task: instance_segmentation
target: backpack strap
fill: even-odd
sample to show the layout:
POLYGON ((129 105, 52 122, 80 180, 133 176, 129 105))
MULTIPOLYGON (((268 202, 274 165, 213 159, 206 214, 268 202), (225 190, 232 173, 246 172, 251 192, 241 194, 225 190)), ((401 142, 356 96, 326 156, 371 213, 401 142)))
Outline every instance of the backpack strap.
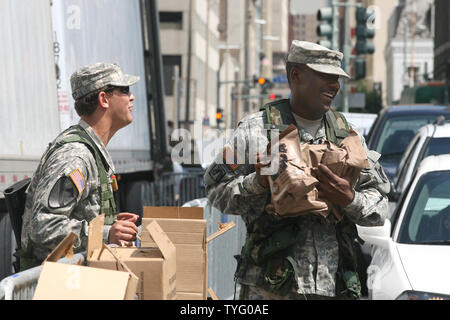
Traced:
POLYGON ((335 110, 330 108, 330 109, 325 115, 326 136, 329 141, 339 146, 343 139, 345 139, 349 134, 350 127, 345 117, 340 113, 335 110))
POLYGON ((277 101, 266 104, 261 110, 264 111, 263 115, 264 121, 264 127, 267 131, 269 142, 271 139, 271 131, 276 129, 280 133, 289 127, 290 123, 296 125, 295 117, 293 117, 288 99, 283 99, 277 101))
MULTIPOLYGON (((266 104, 262 109, 264 112, 264 118, 265 128, 267 131, 269 142, 271 139, 270 131, 276 129, 280 132, 286 129, 289 125, 293 124, 297 126, 297 124, 291 110, 290 104, 288 99, 284 99, 266 104)), ((343 139, 348 136, 350 127, 346 119, 342 114, 331 108, 324 116, 327 140, 337 145, 341 143, 343 139)))
POLYGON ((109 181, 107 171, 109 167, 105 158, 102 156, 100 151, 95 143, 80 125, 76 125, 69 128, 64 132, 67 136, 50 146, 43 160, 42 164, 44 164, 53 153, 64 144, 77 142, 85 144, 94 157, 97 166, 101 189, 100 196, 101 194, 101 204, 100 213, 105 213, 105 225, 110 225, 114 222, 116 214, 116 207, 114 195, 109 186, 109 181))

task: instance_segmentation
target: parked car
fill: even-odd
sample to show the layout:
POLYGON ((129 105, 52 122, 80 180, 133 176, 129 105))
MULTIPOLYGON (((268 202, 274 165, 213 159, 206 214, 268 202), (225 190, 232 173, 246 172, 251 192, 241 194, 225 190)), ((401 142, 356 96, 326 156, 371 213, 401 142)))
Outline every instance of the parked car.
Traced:
POLYGON ((427 124, 433 123, 440 114, 446 117, 450 117, 450 109, 446 106, 422 105, 412 105, 408 106, 393 106, 385 108, 380 112, 367 137, 367 142, 369 149, 374 150, 381 154, 380 162, 383 167, 386 174, 392 182, 398 165, 402 155, 410 142, 421 127, 427 124))
POLYGON ((450 235, 450 155, 441 155, 426 157, 419 166, 413 179, 401 197, 392 219, 386 219, 383 227, 359 227, 358 231, 361 238, 374 246, 371 263, 367 270, 368 299, 430 300, 450 300, 450 235))
POLYGON ((450 122, 445 123, 445 117, 439 117, 434 124, 426 125, 420 129, 407 148, 400 161, 396 174, 393 179, 390 201, 396 202, 401 194, 405 189, 422 159, 428 156, 433 155, 450 154, 450 122))
POLYGON ((342 112, 343 116, 344 115, 348 122, 354 125, 364 137, 366 137, 370 130, 377 117, 377 114, 367 113, 358 113, 342 112))

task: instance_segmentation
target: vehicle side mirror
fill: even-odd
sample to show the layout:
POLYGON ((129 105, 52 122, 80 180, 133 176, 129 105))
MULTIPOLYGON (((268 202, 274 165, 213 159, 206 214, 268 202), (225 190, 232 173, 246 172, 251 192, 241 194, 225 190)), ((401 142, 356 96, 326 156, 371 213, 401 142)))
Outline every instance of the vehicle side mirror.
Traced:
POLYGON ((387 196, 388 196, 388 200, 392 202, 397 202, 399 199, 401 194, 400 192, 396 190, 394 183, 391 180, 390 183, 390 191, 387 196))
POLYGON ((385 219, 384 225, 375 227, 365 227, 357 225, 357 229, 358 231, 359 237, 369 244, 371 244, 385 248, 388 248, 391 240, 390 234, 391 232, 391 223, 389 219, 385 219))

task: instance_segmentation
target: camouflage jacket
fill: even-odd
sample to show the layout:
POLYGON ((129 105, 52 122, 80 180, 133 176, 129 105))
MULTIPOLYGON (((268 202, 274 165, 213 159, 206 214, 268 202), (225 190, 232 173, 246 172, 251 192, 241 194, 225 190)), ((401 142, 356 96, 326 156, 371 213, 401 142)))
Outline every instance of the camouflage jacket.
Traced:
MULTIPOLYGON (((37 260, 42 261, 66 235, 72 232, 78 235, 78 239, 75 243, 75 252, 80 252, 87 249, 88 223, 99 214, 101 205, 100 192, 100 182, 98 176, 98 169, 94 157, 88 147, 82 143, 75 142, 65 144, 52 153, 45 163, 43 163, 43 156, 27 190, 26 204, 23 219, 21 240, 23 248, 27 248, 30 242, 33 249, 33 255, 37 260)), ((109 166, 108 174, 110 181, 114 171, 114 167, 111 157, 100 139, 89 125, 81 119, 79 123, 82 126, 98 147, 109 166)), ((104 226, 104 241, 107 241, 110 226, 104 226)), ((61 133, 54 142, 58 141, 64 137, 61 133)))
MULTIPOLYGON (((262 214, 270 200, 270 189, 262 186, 258 183, 250 150, 264 154, 268 142, 267 133, 264 129, 264 110, 246 117, 242 120, 224 149, 233 148, 230 142, 235 141, 234 145, 247 146, 239 150, 234 150, 234 159, 238 164, 227 164, 225 152, 218 155, 205 174, 205 180, 207 196, 212 205, 225 214, 240 215, 247 226, 262 214)), ((338 245, 335 226, 337 222, 334 215, 330 214, 327 218, 310 214, 300 217, 299 222, 301 232, 299 240, 294 250, 294 258, 298 265, 299 274, 296 291, 301 294, 313 294, 331 297, 335 296, 336 273, 338 266, 338 245)), ((348 218, 356 224, 364 226, 378 226, 383 224, 387 214, 387 196, 390 186, 387 178, 381 166, 378 162, 379 154, 374 151, 369 151, 363 137, 358 133, 369 159, 370 168, 362 170, 355 188, 355 196, 353 202, 343 209, 348 218)), ((298 126, 301 142, 305 142, 317 144, 326 139, 325 126, 323 122, 314 137, 302 128, 298 126)), ((237 280, 242 284, 255 285, 262 271, 258 266, 250 265, 245 275, 237 280)), ((350 124, 353 129, 357 131, 354 126, 350 124)))

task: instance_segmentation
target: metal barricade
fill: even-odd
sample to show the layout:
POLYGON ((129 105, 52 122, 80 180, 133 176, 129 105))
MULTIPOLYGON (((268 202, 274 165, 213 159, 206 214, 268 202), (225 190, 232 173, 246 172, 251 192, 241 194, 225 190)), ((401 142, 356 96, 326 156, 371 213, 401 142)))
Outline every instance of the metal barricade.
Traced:
POLYGON ((208 245, 208 288, 212 288, 217 296, 222 300, 230 300, 234 298, 235 289, 236 289, 236 300, 238 297, 239 287, 235 287, 234 276, 237 264, 237 260, 233 257, 240 254, 241 249, 245 242, 246 231, 246 227, 244 222, 240 216, 229 215, 225 215, 215 208, 211 206, 207 198, 202 198, 191 201, 182 206, 192 206, 204 207, 204 218, 207 222, 207 237, 218 230, 218 222, 223 223, 234 222, 236 226, 219 237, 212 240, 208 245))
POLYGON ((191 172, 175 173, 171 172, 167 173, 162 173, 153 184, 152 190, 157 194, 151 197, 153 202, 147 205, 158 206, 180 206, 185 203, 192 200, 205 197, 206 195, 205 190, 205 186, 203 178, 204 172, 201 171, 197 172, 191 172))
MULTIPOLYGON (((42 267, 43 266, 39 266, 17 273, 3 279, 0 283, 0 300, 31 300, 33 297, 35 291, 42 267)), ((86 253, 79 253, 74 255, 71 259, 65 258, 59 259, 57 263, 76 264, 81 260, 81 264, 85 262, 85 257, 86 253)))
MULTIPOLYGON (((229 215, 225 215, 211 205, 206 197, 192 200, 184 205, 190 207, 204 207, 204 218, 207 222, 207 237, 218 230, 218 223, 225 223, 233 221, 236 226, 219 237, 212 240, 208 245, 208 288, 212 288, 218 297, 223 300, 232 300, 236 289, 236 298, 238 296, 239 287, 235 288, 234 275, 237 263, 234 256, 240 254, 241 249, 245 242, 246 230, 245 224, 240 216, 229 215)), ((32 299, 42 267, 40 266, 28 270, 14 274, 4 279, 0 283, 0 300, 28 300, 32 299)), ((78 253, 71 259, 64 258, 57 262, 74 264, 81 259, 83 264, 85 261, 85 253, 78 253)))

